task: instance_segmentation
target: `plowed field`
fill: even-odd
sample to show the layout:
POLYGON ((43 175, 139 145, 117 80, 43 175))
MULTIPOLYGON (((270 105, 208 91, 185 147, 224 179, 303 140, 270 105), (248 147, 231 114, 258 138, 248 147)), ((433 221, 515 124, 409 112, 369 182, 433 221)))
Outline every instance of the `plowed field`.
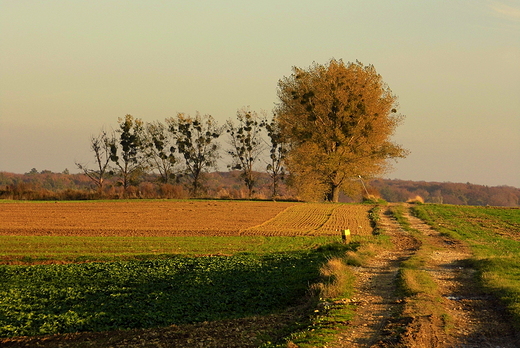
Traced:
POLYGON ((353 234, 370 234, 371 230, 368 214, 369 206, 356 205, 312 204, 280 202, 179 201, 113 201, 107 202, 13 203, 0 203, 0 235, 37 236, 79 236, 156 237, 179 236, 227 236, 250 235, 277 236, 322 236, 339 235, 339 231, 349 228, 353 234))
POLYGON ((298 203, 270 202, 186 201, 112 201, 107 202, 11 203, 0 204, 0 235, 70 236, 121 236, 125 237, 205 236, 224 236, 239 235, 241 230, 260 224, 272 218, 285 209, 298 203))

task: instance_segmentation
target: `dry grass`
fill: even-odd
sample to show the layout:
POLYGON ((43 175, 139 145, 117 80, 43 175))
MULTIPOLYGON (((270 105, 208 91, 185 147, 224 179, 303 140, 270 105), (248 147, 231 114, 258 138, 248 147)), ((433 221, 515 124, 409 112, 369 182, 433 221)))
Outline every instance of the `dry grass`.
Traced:
POLYGON ((415 198, 411 198, 407 200, 407 203, 419 203, 423 204, 424 203, 424 199, 421 196, 417 195, 416 194, 415 198))
POLYGON ((343 297, 349 292, 354 279, 353 273, 341 258, 332 258, 325 264, 324 264, 320 270, 320 275, 323 277, 324 281, 313 285, 312 289, 318 292, 320 298, 329 299, 333 299, 343 297))

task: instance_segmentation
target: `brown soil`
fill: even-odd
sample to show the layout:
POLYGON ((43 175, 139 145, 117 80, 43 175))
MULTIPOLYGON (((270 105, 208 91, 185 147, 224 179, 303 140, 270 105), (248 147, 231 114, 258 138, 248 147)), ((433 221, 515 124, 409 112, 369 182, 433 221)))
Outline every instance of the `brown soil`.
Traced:
POLYGON ((61 236, 94 236, 145 237, 196 236, 233 236, 246 235, 289 236, 306 235, 311 236, 340 235, 339 229, 349 225, 352 234, 363 235, 371 234, 371 226, 367 215, 370 205, 331 205, 289 202, 190 201, 147 201, 117 202, 110 202, 4 203, 0 206, 0 235, 61 236))
POLYGON ((107 202, 89 202, 3 203, 0 207, 0 235, 85 236, 148 236, 219 236, 240 235, 241 231, 265 222, 296 203, 282 202, 197 201, 124 201, 118 202, 111 201, 107 202))

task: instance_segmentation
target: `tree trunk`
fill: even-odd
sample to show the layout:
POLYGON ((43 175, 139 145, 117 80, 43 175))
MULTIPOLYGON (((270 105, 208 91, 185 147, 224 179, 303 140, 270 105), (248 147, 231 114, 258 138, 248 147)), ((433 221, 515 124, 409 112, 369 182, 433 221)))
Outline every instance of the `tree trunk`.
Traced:
POLYGON ((339 186, 334 184, 330 184, 330 190, 327 195, 327 200, 331 202, 335 202, 335 203, 339 202, 340 187, 339 186))

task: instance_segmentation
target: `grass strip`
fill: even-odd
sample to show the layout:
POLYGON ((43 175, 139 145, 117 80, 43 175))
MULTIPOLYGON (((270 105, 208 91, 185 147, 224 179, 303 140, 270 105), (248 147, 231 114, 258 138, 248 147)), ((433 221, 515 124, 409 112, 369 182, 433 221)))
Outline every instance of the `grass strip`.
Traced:
POLYGON ((443 205, 428 205, 415 206, 414 213, 440 232, 468 243, 473 253, 472 265, 477 271, 478 280, 484 289, 502 301, 511 315, 513 324, 520 332, 520 209, 510 208, 510 209, 487 207, 455 206, 443 205))
POLYGON ((353 319, 355 312, 354 306, 348 304, 347 299, 353 295, 355 276, 345 262, 343 256, 330 258, 320 269, 321 281, 312 285, 311 290, 313 295, 317 300, 310 324, 295 332, 290 335, 283 344, 265 344, 261 348, 280 348, 288 346, 288 341, 291 345, 303 348, 323 347, 334 340, 339 332, 346 329, 349 325, 349 321, 353 319))
POLYGON ((413 317, 430 316, 434 316, 440 319, 444 326, 445 331, 451 327, 452 319, 448 313, 442 310, 442 306, 437 305, 442 301, 442 297, 439 292, 438 287, 432 276, 425 270, 434 248, 427 237, 418 230, 413 228, 404 214, 406 208, 401 205, 397 205, 390 208, 391 213, 396 219, 402 228, 413 236, 416 240, 420 242, 420 248, 409 258, 401 263, 397 278, 397 285, 398 291, 401 296, 406 298, 405 305, 401 316, 413 317))
POLYGON ((373 230, 373 234, 376 235, 382 234, 383 230, 383 228, 381 225, 381 216, 380 218, 381 212, 381 207, 380 205, 376 205, 371 209, 369 211, 369 219, 371 223, 373 230))
POLYGON ((352 296, 354 289, 355 276, 346 264, 342 257, 334 257, 321 267, 320 271, 321 281, 311 286, 311 292, 316 302, 313 306, 314 311, 310 317, 310 322, 296 330, 282 341, 277 343, 267 342, 260 347, 265 348, 285 348, 289 346, 296 346, 300 348, 309 348, 324 347, 335 339, 340 331, 345 330, 355 315, 355 307, 346 300, 352 296))
MULTIPOLYGON (((36 236, 0 236, 0 263, 7 264, 29 264, 40 263, 133 260, 160 258, 167 258, 173 255, 195 256, 212 255, 234 255, 240 253, 266 254, 270 253, 300 250, 310 250, 340 240, 340 236, 334 237, 321 236, 317 237, 277 237, 255 236, 201 237, 94 237, 36 236)), ((354 236, 354 240, 359 238, 354 236)))

